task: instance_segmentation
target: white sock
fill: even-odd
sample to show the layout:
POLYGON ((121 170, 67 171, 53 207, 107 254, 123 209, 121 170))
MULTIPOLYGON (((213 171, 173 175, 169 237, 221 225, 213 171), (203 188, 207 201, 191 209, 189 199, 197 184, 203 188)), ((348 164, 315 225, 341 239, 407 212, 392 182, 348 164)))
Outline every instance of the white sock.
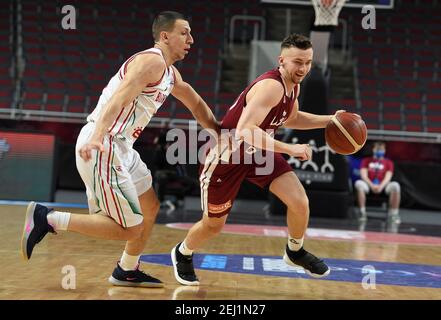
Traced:
POLYGON ((122 269, 126 271, 133 270, 135 270, 137 267, 139 263, 139 261, 140 255, 135 256, 129 255, 124 251, 120 261, 119 264, 122 269))
POLYGON ((55 231, 63 230, 63 231, 67 230, 70 219, 71 213, 67 212, 52 211, 52 212, 47 215, 47 219, 49 224, 55 229, 55 231))
POLYGON ((181 254, 188 256, 192 255, 193 251, 194 250, 189 249, 186 245, 184 240, 179 247, 180 248, 178 248, 181 254))
POLYGON ((396 215, 394 216, 398 215, 399 211, 399 209, 389 209, 389 214, 393 216, 396 215))
POLYGON ((297 251, 301 249, 303 245, 304 237, 303 237, 299 239, 293 238, 290 236, 289 235, 288 242, 288 246, 291 251, 297 251))
POLYGON ((364 215, 362 216, 366 215, 366 208, 364 207, 360 207, 360 211, 361 215, 364 215))

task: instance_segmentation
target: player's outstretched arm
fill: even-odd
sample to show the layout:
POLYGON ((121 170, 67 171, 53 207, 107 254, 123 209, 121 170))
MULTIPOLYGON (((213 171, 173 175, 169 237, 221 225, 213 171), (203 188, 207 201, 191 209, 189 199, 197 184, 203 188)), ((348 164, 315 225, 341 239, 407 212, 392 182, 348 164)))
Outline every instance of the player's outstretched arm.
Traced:
MULTIPOLYGON (((287 128, 303 130, 318 129, 325 128, 331 119, 333 115, 318 115, 302 111, 299 111, 299 104, 297 98, 295 102, 294 109, 298 112, 292 112, 291 116, 287 120, 283 126, 283 127, 287 128)), ((342 112, 345 110, 339 110, 335 113, 342 112)), ((297 97, 300 92, 300 85, 299 90, 297 97)))
MULTIPOLYGON (((325 128, 331 119, 333 115, 316 115, 308 112, 298 111, 297 114, 293 114, 288 118, 283 127, 294 129, 304 130, 315 129, 325 128)), ((298 105, 297 99, 296 104, 298 105)))
POLYGON ((113 123, 123 107, 127 106, 131 102, 139 95, 147 84, 156 82, 161 78, 166 66, 162 59, 156 55, 143 55, 135 58, 130 64, 126 74, 120 85, 104 108, 100 116, 97 120, 94 132, 88 142, 79 151, 81 157, 86 161, 91 158, 91 151, 95 149, 103 151, 102 141, 109 128, 113 123))
POLYGON ((190 111, 201 126, 206 129, 210 129, 214 130, 219 133, 220 132, 220 128, 219 124, 214 115, 212 111, 207 104, 202 98, 192 87, 192 86, 185 82, 177 69, 173 66, 174 71, 176 76, 176 81, 174 87, 172 91, 172 95, 183 103, 190 111))

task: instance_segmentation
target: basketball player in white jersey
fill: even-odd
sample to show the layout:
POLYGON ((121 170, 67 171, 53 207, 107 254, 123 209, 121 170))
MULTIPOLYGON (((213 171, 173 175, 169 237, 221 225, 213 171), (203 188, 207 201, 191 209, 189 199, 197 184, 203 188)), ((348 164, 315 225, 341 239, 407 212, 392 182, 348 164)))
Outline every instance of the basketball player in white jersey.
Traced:
POLYGON ((22 253, 26 261, 30 258, 34 247, 49 232, 54 233, 64 230, 104 239, 127 241, 122 256, 109 280, 112 284, 123 286, 163 287, 163 282, 139 270, 139 259, 154 224, 159 208, 159 203, 152 185, 151 173, 138 154, 133 148, 133 144, 170 93, 182 102, 192 113, 197 121, 205 128, 219 131, 218 124, 209 107, 190 85, 183 81, 181 75, 173 65, 177 61, 184 59, 193 43, 189 23, 177 12, 167 11, 161 13, 155 18, 152 28, 155 43, 154 47, 137 53, 128 59, 111 79, 103 91, 95 109, 87 118, 87 123, 82 129, 77 140, 76 153, 76 162, 78 170, 86 186, 90 215, 86 215, 55 211, 33 202, 28 205, 22 240, 22 253))

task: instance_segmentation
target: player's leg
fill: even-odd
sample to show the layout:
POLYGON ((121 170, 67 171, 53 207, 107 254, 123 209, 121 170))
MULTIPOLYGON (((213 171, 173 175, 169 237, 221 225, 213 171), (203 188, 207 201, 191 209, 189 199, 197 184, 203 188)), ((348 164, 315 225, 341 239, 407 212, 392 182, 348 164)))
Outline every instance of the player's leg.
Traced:
POLYGON ((287 264, 300 266, 304 268, 306 273, 314 277, 322 277, 326 276, 330 273, 330 269, 323 261, 304 249, 303 244, 304 237, 309 219, 309 202, 305 191, 301 183, 287 162, 279 154, 275 154, 275 161, 274 172, 266 177, 270 180, 270 191, 274 193, 280 200, 284 202, 287 207, 287 223, 289 235, 288 243, 285 249, 284 260, 287 264))
POLYGON ((196 250, 203 247, 206 242, 210 239, 218 235, 222 230, 224 226, 227 219, 227 214, 223 216, 219 217, 209 217, 208 215, 204 214, 201 220, 194 224, 190 229, 187 234, 187 235, 179 248, 181 253, 185 255, 190 255, 196 250))
POLYGON ((121 206, 124 213, 123 220, 127 227, 141 223, 142 229, 136 238, 127 241, 124 251, 120 259, 109 280, 113 285, 126 286, 163 287, 163 283, 159 280, 139 270, 139 259, 155 222, 159 208, 159 202, 152 186, 152 181, 151 172, 141 160, 139 154, 133 148, 124 154, 124 161, 121 162, 121 170, 114 170, 114 177, 116 193, 123 195, 127 201, 121 201, 121 206), (122 168, 129 168, 127 171, 122 168))
MULTIPOLYGON (((60 212, 32 202, 27 206, 26 216, 23 231, 21 248, 24 259, 27 260, 31 257, 33 249, 45 236, 49 232, 54 233, 58 231, 71 231, 98 238, 113 240, 129 240, 137 238, 143 229, 142 220, 138 223, 128 227, 122 223, 118 223, 116 219, 121 219, 121 215, 119 203, 121 196, 114 192, 111 181, 107 178, 111 173, 108 160, 112 154, 110 137, 104 139, 105 152, 100 153, 95 150, 93 159, 87 162, 80 158, 77 151, 76 155, 77 168, 86 186, 89 205, 89 210, 92 215, 76 214, 68 212, 60 212), (107 165, 109 170, 105 170, 107 165)), ((77 144, 77 150, 88 138, 93 129, 92 124, 87 124, 81 131, 77 144)))
POLYGON ((194 271, 193 260, 193 252, 203 246, 207 241, 220 233, 225 223, 233 201, 239 189, 242 179, 236 180, 231 177, 223 177, 222 182, 216 182, 219 178, 215 176, 210 176, 211 179, 201 179, 201 195, 203 215, 202 219, 195 224, 189 231, 185 239, 174 247, 171 252, 171 257, 174 268, 174 274, 177 281, 184 285, 199 285, 199 281, 194 271), (237 181, 237 185, 231 185, 232 181, 237 181))
POLYGON ((305 191, 301 183, 293 171, 285 173, 274 180, 270 185, 270 191, 278 197, 287 207, 288 214, 287 215, 287 224, 290 235, 294 238, 299 239, 303 238, 309 221, 309 202, 305 191))
MULTIPOLYGON (((129 156, 130 149, 122 151, 119 140, 106 135, 103 141, 105 152, 92 151, 92 160, 84 161, 76 151, 76 163, 78 171, 86 187, 90 215, 83 215, 71 214, 67 230, 93 237, 111 240, 133 240, 138 238, 144 229, 142 214, 136 191, 129 171, 122 160, 129 156)), ((77 146, 77 151, 94 127, 90 126, 89 130, 82 131, 79 136, 77 146)), ((49 222, 53 221, 56 226, 58 221, 50 217, 49 222)))
POLYGON ((195 273, 193 263, 193 251, 201 247, 210 239, 220 233, 227 219, 227 215, 220 217, 209 217, 204 214, 203 218, 194 225, 189 231, 185 239, 174 247, 171 252, 171 257, 174 268, 174 274, 177 281, 183 285, 199 285, 199 280, 195 273))
POLYGON ((189 231, 184 241, 178 244, 172 249, 171 256, 174 268, 174 275, 178 282, 184 285, 199 285, 199 281, 194 271, 192 259, 194 250, 201 248, 207 241, 220 233, 225 223, 233 202, 239 190, 242 181, 246 174, 246 169, 240 165, 217 164, 222 154, 221 152, 219 157, 213 157, 207 156, 207 160, 201 171, 200 180, 201 186, 201 204, 203 212, 203 217, 189 231))
POLYGON ((32 254, 35 245, 41 241, 47 233, 55 233, 59 231, 70 231, 80 233, 89 236, 103 239, 114 240, 129 240, 138 238, 143 229, 143 225, 141 224, 128 228, 124 228, 113 220, 110 216, 106 216, 98 214, 88 215, 56 211, 34 202, 30 202, 27 208, 25 221, 22 238, 22 254, 25 260, 29 260, 32 254))
POLYGON ((151 188, 139 196, 139 201, 141 206, 141 210, 143 214, 143 228, 140 236, 134 239, 127 241, 125 249, 126 253, 133 255, 137 255, 141 253, 144 249, 146 243, 151 233, 153 227, 156 220, 157 215, 159 211, 160 205, 159 201, 153 188, 151 188))
POLYGON ((355 188, 357 195, 357 199, 360 212, 360 221, 365 221, 367 220, 366 207, 366 196, 369 192, 369 188, 368 184, 364 181, 360 179, 355 182, 355 188))

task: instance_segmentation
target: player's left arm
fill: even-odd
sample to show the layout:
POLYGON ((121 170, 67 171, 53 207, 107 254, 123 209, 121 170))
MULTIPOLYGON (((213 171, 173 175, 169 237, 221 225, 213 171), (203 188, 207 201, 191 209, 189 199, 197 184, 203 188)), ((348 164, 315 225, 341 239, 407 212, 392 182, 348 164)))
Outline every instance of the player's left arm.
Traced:
MULTIPOLYGON (((299 106, 298 99, 296 99, 294 105, 293 111, 283 126, 287 128, 303 130, 316 129, 325 128, 331 119, 333 115, 318 115, 302 111, 299 111, 299 106)), ((300 92, 300 84, 298 87, 298 92, 297 97, 300 92)), ((340 110, 336 112, 336 113, 345 111, 344 110, 340 110)))
POLYGON ((203 128, 215 130, 216 132, 220 132, 220 126, 213 113, 207 104, 197 92, 187 82, 183 81, 182 77, 177 69, 173 65, 173 69, 175 73, 175 82, 174 87, 172 91, 172 95, 183 103, 190 111, 193 115, 196 120, 200 123, 203 128))
MULTIPOLYGON (((310 113, 301 111, 297 111, 292 113, 285 123, 283 127, 294 129, 304 130, 325 128, 331 119, 333 115, 317 115, 310 113)), ((296 99, 295 103, 294 110, 298 110, 298 102, 296 99)))

